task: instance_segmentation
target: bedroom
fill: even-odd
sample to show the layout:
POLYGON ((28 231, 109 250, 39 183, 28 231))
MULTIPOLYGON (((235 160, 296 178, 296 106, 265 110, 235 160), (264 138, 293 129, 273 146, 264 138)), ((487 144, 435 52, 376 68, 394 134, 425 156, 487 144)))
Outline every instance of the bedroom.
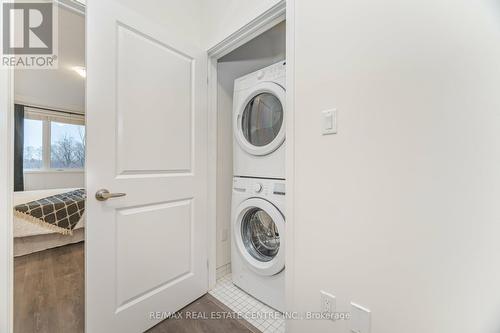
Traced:
POLYGON ((83 10, 59 4, 58 9, 59 34, 58 38, 59 62, 57 70, 17 69, 14 73, 14 186, 13 203, 15 207, 13 220, 14 274, 14 332, 30 332, 36 327, 54 332, 58 331, 65 332, 70 327, 84 327, 78 318, 83 318, 84 278, 84 234, 85 216, 84 212, 85 118, 85 18, 83 10), (67 318, 75 318, 75 322, 69 322, 58 317, 61 313, 67 318), (43 309, 47 304, 57 304, 56 308, 43 309), (50 201, 35 201, 46 198, 50 201))

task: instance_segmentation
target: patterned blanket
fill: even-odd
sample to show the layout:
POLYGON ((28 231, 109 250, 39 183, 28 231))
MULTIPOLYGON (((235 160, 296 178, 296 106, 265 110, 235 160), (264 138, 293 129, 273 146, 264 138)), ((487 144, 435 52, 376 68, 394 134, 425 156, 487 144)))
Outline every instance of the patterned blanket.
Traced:
POLYGON ((71 235, 74 228, 80 220, 85 210, 85 202, 86 194, 84 189, 79 189, 70 192, 58 194, 37 200, 15 206, 14 211, 15 215, 26 220, 64 235, 71 235))

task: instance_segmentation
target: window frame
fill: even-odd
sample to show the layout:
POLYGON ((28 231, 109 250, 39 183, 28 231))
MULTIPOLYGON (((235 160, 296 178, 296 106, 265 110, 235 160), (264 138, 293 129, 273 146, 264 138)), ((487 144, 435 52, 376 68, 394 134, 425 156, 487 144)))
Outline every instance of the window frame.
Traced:
POLYGON ((25 107, 25 113, 24 118, 27 119, 38 120, 42 121, 42 168, 38 169, 23 169, 23 173, 27 174, 32 173, 52 173, 56 172, 67 173, 79 173, 84 171, 85 166, 81 168, 51 168, 51 126, 52 122, 85 126, 85 116, 81 114, 59 111, 54 111, 42 109, 38 109, 33 107, 25 107))

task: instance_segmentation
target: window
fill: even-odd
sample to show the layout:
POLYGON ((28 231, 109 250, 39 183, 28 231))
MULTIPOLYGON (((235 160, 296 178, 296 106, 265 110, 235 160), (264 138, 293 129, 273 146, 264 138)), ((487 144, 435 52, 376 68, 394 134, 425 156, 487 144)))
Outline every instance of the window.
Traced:
POLYGON ((71 124, 53 121, 51 123, 51 145, 50 168, 79 168, 84 168, 85 154, 85 127, 82 125, 71 124))
POLYGON ((24 170, 28 171, 33 170, 51 170, 58 171, 83 169, 85 158, 85 129, 83 116, 59 112, 48 111, 31 108, 25 108, 24 133, 24 170))
POLYGON ((41 169, 43 166, 43 147, 43 123, 41 120, 29 119, 24 119, 24 134, 23 161, 24 169, 41 169))

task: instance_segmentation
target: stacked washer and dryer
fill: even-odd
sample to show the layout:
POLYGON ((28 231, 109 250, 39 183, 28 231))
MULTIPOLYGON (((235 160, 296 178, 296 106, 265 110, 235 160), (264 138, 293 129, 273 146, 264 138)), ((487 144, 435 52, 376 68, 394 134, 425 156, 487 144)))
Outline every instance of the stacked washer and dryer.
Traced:
POLYGON ((285 311, 285 281, 284 277, 285 261, 284 241, 285 237, 285 218, 284 214, 285 192, 285 62, 283 61, 235 80, 233 105, 234 159, 232 202, 232 229, 231 260, 233 283, 254 297, 281 312, 285 311))

